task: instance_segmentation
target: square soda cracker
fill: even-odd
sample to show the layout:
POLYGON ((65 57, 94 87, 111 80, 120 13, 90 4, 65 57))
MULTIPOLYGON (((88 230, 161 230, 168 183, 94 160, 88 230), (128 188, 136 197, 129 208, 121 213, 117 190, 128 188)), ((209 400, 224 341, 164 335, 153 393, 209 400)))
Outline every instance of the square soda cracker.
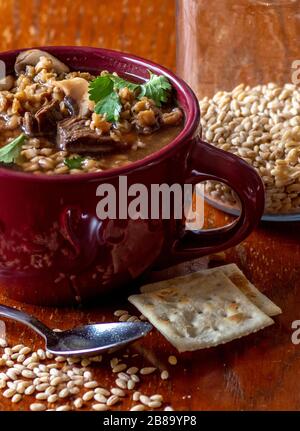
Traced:
POLYGON ((180 286, 172 286, 172 279, 165 288, 150 292, 130 296, 128 300, 158 329, 179 352, 192 351, 225 343, 257 331, 274 323, 272 319, 255 306, 230 280, 221 270, 208 273, 199 273, 180 286))
POLYGON ((241 271, 236 264, 227 264, 227 265, 206 269, 200 270, 196 272, 181 276, 171 279, 145 285, 140 288, 142 293, 152 292, 167 287, 183 286, 191 280, 195 279, 199 273, 212 273, 220 270, 246 295, 249 300, 269 316, 275 316, 281 314, 282 310, 261 292, 249 281, 241 271))

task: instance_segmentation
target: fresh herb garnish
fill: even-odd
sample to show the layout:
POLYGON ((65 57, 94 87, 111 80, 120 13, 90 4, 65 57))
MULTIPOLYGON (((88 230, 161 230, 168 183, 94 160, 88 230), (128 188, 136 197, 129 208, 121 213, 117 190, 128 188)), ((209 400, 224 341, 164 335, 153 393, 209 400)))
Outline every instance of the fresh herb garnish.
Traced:
POLYGON ((26 138, 25 134, 21 134, 16 138, 12 141, 0 149, 0 163, 10 164, 15 162, 19 156, 21 151, 22 145, 26 139, 26 138))
POLYGON ((110 74, 109 73, 110 78, 113 82, 114 86, 114 88, 119 89, 121 89, 127 87, 129 90, 134 91, 140 88, 140 85, 126 80, 116 75, 110 74))
POLYGON ((153 100, 158 107, 160 107, 162 103, 166 102, 168 100, 168 96, 172 87, 170 83, 167 78, 161 75, 159 76, 149 71, 150 78, 145 84, 141 85, 141 92, 139 98, 143 97, 147 97, 153 100))
POLYGON ((69 158, 65 158, 64 160, 64 164, 70 169, 82 169, 82 163, 83 163, 85 159, 79 156, 75 157, 69 158))
POLYGON ((94 109, 97 114, 105 115, 107 121, 110 122, 118 121, 120 112, 122 108, 122 105, 119 96, 116 92, 112 91, 112 93, 110 94, 98 101, 94 109))
POLYGON ((90 82, 89 89, 89 91, 90 99, 97 102, 112 93, 113 91, 114 84, 109 74, 101 76, 100 76, 90 82))
POLYGON ((106 74, 98 77, 91 82, 89 88, 89 94, 90 100, 96 101, 95 112, 98 114, 105 115, 108 122, 118 121, 122 107, 122 103, 118 94, 116 91, 126 87, 130 90, 138 93, 137 98, 147 97, 153 100, 157 106, 161 107, 161 104, 167 101, 172 86, 171 85, 166 77, 157 75, 149 71, 150 77, 144 84, 137 84, 126 80, 113 74, 106 74))

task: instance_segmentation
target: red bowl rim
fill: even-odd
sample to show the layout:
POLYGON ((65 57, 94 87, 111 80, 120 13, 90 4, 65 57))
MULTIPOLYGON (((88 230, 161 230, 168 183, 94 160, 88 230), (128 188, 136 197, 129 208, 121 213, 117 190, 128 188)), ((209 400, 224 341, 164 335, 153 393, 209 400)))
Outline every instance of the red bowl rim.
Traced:
POLYGON ((40 46, 42 47, 25 48, 0 52, 0 61, 2 56, 15 56, 20 52, 29 49, 34 49, 49 50, 55 56, 55 50, 73 50, 75 53, 81 51, 87 54, 98 53, 108 57, 112 57, 118 59, 143 67, 164 75, 168 78, 179 94, 186 99, 188 109, 183 108, 185 115, 185 124, 183 129, 178 136, 167 145, 161 149, 149 155, 126 166, 106 170, 101 172, 67 175, 62 174, 54 175, 39 175, 11 170, 6 168, 0 168, 0 178, 10 177, 17 178, 24 180, 64 182, 67 181, 75 182, 80 181, 101 180, 130 173, 151 164, 155 164, 169 157, 194 136, 199 126, 200 114, 199 103, 194 93, 187 83, 177 76, 167 68, 149 60, 124 52, 100 48, 84 46, 40 46))

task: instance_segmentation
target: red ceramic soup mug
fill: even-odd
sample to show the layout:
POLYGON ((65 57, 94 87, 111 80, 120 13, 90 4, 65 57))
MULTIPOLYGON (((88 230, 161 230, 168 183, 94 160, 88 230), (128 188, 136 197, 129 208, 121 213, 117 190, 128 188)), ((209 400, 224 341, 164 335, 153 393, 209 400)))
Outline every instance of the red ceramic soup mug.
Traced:
MULTIPOLYGON (((199 124, 199 109, 196 97, 188 86, 171 72, 156 64, 127 54, 101 49, 82 47, 42 47, 76 70, 88 70, 96 73, 101 70, 115 71, 119 74, 143 79, 148 77, 147 69, 168 77, 177 92, 177 99, 185 114, 185 125, 183 130, 169 145, 145 158, 127 166, 99 173, 87 173, 80 175, 41 176, 0 168, 0 289, 8 296, 21 301, 38 304, 57 305, 79 302, 97 297, 113 288, 124 286, 161 260, 169 261, 192 258, 228 248, 242 241, 254 228, 261 218, 264 206, 264 189, 260 178, 252 168, 235 156, 219 150, 201 140, 199 124), (242 204, 241 216, 235 224, 214 231, 185 231, 184 220, 99 220, 96 215, 96 206, 100 199, 96 195, 97 186, 103 183, 113 184, 118 191, 118 179, 120 175, 127 175, 128 184, 143 183, 149 188, 151 184, 199 182, 209 179, 220 180, 232 187, 238 194, 242 204)), ((18 51, 10 51, 0 54, 0 59, 6 62, 8 74, 12 69, 18 51)))

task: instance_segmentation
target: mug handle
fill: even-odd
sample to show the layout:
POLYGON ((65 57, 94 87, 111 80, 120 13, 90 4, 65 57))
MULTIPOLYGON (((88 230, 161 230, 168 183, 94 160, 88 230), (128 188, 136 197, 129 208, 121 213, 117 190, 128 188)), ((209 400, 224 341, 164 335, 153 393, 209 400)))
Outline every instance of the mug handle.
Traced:
POLYGON ((263 183, 260 177, 252 167, 240 158, 234 155, 219 149, 201 140, 201 137, 195 137, 190 160, 191 170, 191 177, 186 182, 195 185, 206 180, 213 180, 220 181, 231 187, 237 194, 240 200, 242 208, 241 213, 238 219, 229 225, 217 229, 190 231, 192 230, 185 230, 183 236, 174 242, 172 251, 175 258, 184 259, 199 257, 221 251, 233 246, 245 239, 258 224, 264 211, 265 192, 263 183))

